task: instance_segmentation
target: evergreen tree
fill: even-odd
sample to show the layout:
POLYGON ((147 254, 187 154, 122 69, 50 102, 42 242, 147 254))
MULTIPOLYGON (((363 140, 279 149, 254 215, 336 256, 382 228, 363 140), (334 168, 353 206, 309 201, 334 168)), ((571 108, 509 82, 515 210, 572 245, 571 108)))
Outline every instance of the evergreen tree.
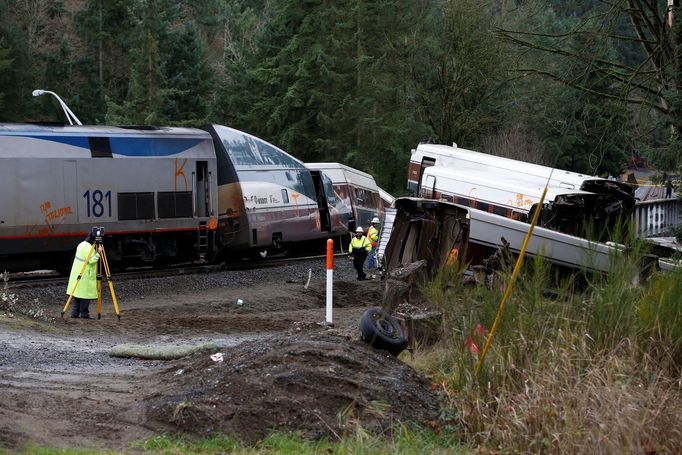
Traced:
POLYGON ((8 73, 12 63, 12 59, 10 57, 11 50, 5 44, 3 39, 0 39, 0 112, 4 112, 4 101, 5 93, 10 89, 8 73))
POLYGON ((228 98, 237 124, 250 131, 272 141, 305 161, 338 161, 374 173, 378 181, 390 189, 403 187, 406 172, 398 169, 407 163, 409 152, 419 138, 428 134, 428 128, 415 119, 417 111, 407 93, 411 89, 405 82, 406 58, 413 57, 405 51, 405 42, 422 21, 420 5, 408 6, 396 1, 327 1, 308 0, 301 2, 280 2, 272 8, 272 18, 259 37, 256 55, 240 64, 243 71, 234 73, 236 85, 229 88, 234 95, 228 98))
POLYGON ((191 22, 187 22, 183 28, 171 37, 169 46, 167 63, 163 65, 168 93, 163 108, 163 118, 168 119, 169 123, 187 125, 201 126, 207 122, 209 117, 215 88, 213 72, 206 59, 206 48, 198 33, 196 26, 191 22))
POLYGON ((496 114, 491 108, 490 100, 499 89, 504 78, 505 62, 501 56, 501 47, 492 38, 493 12, 474 0, 448 0, 443 2, 440 10, 433 22, 435 36, 427 42, 421 62, 413 68, 414 75, 412 79, 422 114, 430 125, 439 143, 474 143, 480 135, 496 124, 496 114))
MULTIPOLYGON (((511 48, 506 51, 519 56, 509 66, 509 82, 495 100, 503 114, 499 128, 519 132, 527 137, 529 145, 539 140, 544 151, 528 161, 590 174, 618 175, 626 161, 626 156, 631 147, 626 128, 627 110, 622 102, 601 99, 555 80, 541 77, 532 72, 522 72, 519 68, 537 67, 561 76, 576 83, 600 91, 608 91, 607 83, 595 72, 591 61, 609 58, 617 51, 611 42, 599 40, 588 40, 578 44, 579 36, 567 36, 564 44, 568 47, 589 47, 590 60, 579 62, 564 59, 558 55, 530 50, 519 54, 517 49, 511 48)), ((579 16, 580 10, 571 9, 568 13, 560 4, 556 9, 549 8, 526 9, 496 25, 500 28, 529 29, 543 30, 547 34, 559 35, 580 25, 587 18, 579 16)), ((496 153, 514 157, 518 151, 497 150, 496 153)), ((551 39, 545 37, 546 42, 539 40, 539 45, 550 45, 551 39)), ((589 15, 591 6, 584 14, 589 15)))
POLYGON ((177 3, 171 0, 133 0, 130 12, 133 23, 130 39, 133 48, 130 50, 132 65, 126 100, 121 104, 111 99, 107 103, 106 121, 112 123, 160 124, 166 120, 162 114, 163 107, 169 95, 166 85, 166 80, 162 69, 167 57, 164 51, 168 48, 171 25, 177 14, 177 3))
POLYGON ((131 13, 133 5, 133 0, 118 0, 114 2, 103 0, 87 0, 82 9, 75 14, 75 22, 82 45, 81 57, 74 63, 84 80, 80 92, 86 110, 93 121, 104 121, 107 100, 114 103, 122 103, 127 93, 131 69, 130 52, 130 38, 134 28, 131 13))

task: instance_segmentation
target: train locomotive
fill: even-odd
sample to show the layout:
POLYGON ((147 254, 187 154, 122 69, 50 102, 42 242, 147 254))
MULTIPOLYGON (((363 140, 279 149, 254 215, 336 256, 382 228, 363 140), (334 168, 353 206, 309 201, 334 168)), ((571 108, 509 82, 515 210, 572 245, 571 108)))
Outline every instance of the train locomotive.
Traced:
POLYGON ((261 256, 285 250, 288 245, 330 238, 346 239, 354 210, 345 209, 328 176, 323 171, 307 169, 303 163, 275 146, 246 133, 220 125, 209 125, 204 128, 83 126, 44 124, 0 124, 0 272, 51 269, 63 272, 69 267, 76 246, 95 225, 105 227, 104 245, 113 270, 140 265, 166 265, 197 260, 218 261, 259 252, 261 256))

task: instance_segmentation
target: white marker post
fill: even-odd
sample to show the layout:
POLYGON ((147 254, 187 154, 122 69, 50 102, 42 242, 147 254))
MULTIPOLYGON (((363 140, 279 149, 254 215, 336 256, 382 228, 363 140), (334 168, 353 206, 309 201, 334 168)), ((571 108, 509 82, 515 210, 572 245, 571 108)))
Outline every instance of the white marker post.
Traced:
POLYGON ((334 243, 332 239, 327 239, 327 251, 326 266, 327 272, 326 295, 326 325, 333 326, 332 313, 333 289, 333 245, 334 243))

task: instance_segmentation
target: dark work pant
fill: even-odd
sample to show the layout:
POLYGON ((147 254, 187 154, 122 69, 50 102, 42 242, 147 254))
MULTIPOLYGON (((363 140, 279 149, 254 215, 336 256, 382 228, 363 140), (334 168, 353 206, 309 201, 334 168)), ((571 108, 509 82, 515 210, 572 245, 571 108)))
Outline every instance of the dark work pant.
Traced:
POLYGON ((85 318, 89 317, 89 309, 90 299, 84 299, 76 297, 73 297, 71 304, 72 306, 70 316, 74 318, 81 317, 85 318))
POLYGON ((358 280, 363 280, 367 277, 363 270, 365 260, 367 256, 367 251, 363 248, 353 248, 353 264, 358 276, 358 280))

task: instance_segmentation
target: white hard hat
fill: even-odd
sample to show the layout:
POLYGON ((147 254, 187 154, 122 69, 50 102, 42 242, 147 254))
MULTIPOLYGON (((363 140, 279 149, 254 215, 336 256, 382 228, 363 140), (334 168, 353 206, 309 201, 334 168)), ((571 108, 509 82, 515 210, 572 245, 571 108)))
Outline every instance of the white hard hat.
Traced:
POLYGON ((372 224, 376 223, 380 223, 380 221, 378 217, 374 217, 371 221, 372 224))
POLYGON ((357 233, 364 233, 364 231, 362 227, 358 226, 355 231, 357 233))

